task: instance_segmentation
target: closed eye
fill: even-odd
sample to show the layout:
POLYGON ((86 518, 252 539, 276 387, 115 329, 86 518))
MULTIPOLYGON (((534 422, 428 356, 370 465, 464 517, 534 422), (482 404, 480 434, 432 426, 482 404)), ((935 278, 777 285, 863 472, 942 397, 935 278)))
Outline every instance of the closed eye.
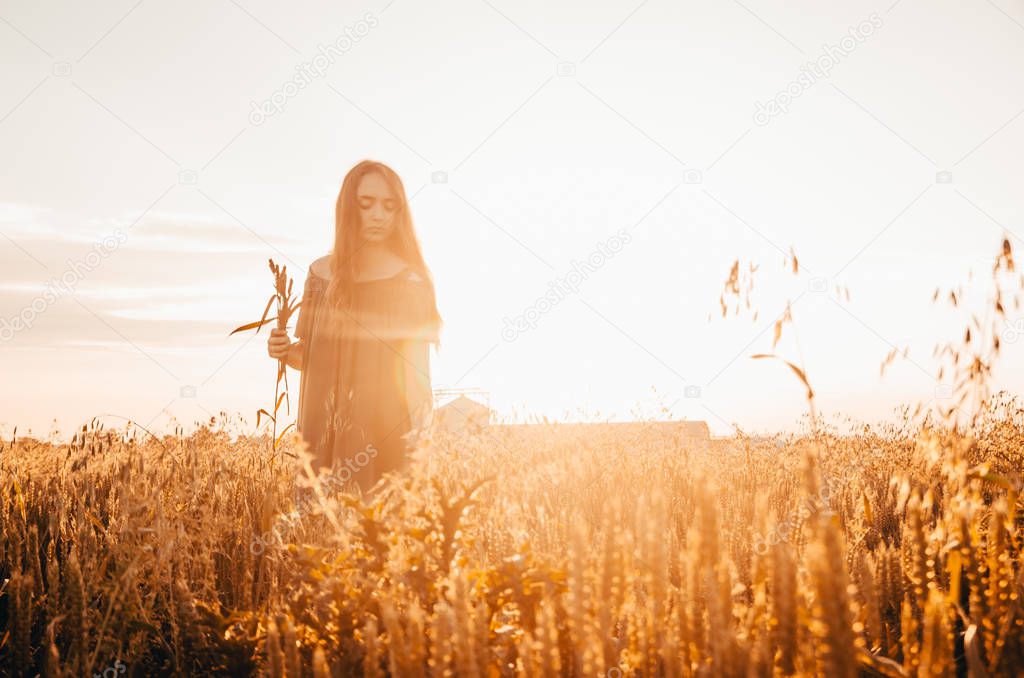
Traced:
MULTIPOLYGON (((361 209, 370 209, 377 203, 377 198, 372 196, 359 196, 357 199, 361 209)), ((382 202, 383 208, 388 212, 395 212, 398 208, 397 200, 390 198, 385 198, 382 202)))

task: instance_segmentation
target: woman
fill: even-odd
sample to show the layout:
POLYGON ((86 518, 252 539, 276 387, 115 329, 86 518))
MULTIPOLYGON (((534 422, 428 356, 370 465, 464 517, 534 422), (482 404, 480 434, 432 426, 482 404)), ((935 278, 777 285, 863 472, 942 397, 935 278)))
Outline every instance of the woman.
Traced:
POLYGON ((286 330, 274 330, 268 342, 268 354, 301 371, 297 427, 314 455, 314 469, 326 468, 344 483, 352 479, 360 490, 367 493, 385 473, 403 468, 418 432, 429 427, 433 408, 429 366, 429 344, 439 346, 440 318, 436 306, 433 284, 413 228, 403 184, 395 172, 382 163, 364 160, 351 169, 344 179, 336 204, 334 249, 310 265, 295 331, 297 341, 291 342, 286 330))

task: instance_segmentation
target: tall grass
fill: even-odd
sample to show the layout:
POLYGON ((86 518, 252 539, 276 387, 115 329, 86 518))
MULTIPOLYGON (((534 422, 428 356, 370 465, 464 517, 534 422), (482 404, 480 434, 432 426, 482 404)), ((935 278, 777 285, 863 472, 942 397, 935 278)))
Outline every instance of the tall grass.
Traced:
POLYGON ((1024 663, 1020 497, 1024 409, 1012 398, 993 399, 973 431, 957 433, 907 424, 866 429, 856 437, 820 430, 826 453, 818 456, 814 439, 718 441, 706 452, 655 435, 582 441, 539 429, 527 439, 485 433, 463 437, 435 436, 409 474, 367 505, 324 484, 323 499, 296 511, 298 468, 275 463, 269 439, 238 439, 205 427, 187 437, 139 440, 95 425, 66 447, 18 440, 0 452, 2 578, 0 667, 14 675, 89 675, 122 661, 130 674, 411 675, 902 675, 1010 674, 1024 663))
MULTIPOLYGON (((366 500, 339 491, 346 483, 313 475, 298 436, 283 439, 283 457, 271 437, 239 437, 205 425, 190 435, 138 438, 134 429, 111 430, 94 421, 65 446, 18 438, 0 445, 0 671, 13 675, 78 676, 123 670, 129 675, 412 676, 982 676, 1019 674, 1024 663, 1024 526, 1020 500, 1024 459, 1024 405, 1008 394, 985 391, 994 353, 976 334, 948 355, 973 416, 954 422, 947 412, 843 432, 812 415, 805 434, 767 441, 739 436, 698 448, 657 428, 581 438, 576 431, 545 425, 514 431, 436 432, 418 449, 409 471, 366 500)), ((1009 251, 996 273, 1013 270, 1009 251)), ((803 369, 787 361, 809 389, 803 369)))

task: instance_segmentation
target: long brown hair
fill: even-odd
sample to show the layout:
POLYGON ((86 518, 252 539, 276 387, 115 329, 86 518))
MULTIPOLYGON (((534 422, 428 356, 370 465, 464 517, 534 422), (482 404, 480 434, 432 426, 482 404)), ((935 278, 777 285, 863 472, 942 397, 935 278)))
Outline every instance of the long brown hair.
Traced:
POLYGON ((415 233, 403 183, 395 171, 383 163, 367 159, 358 163, 346 174, 337 198, 335 217, 335 240, 331 262, 331 279, 327 291, 328 297, 337 308, 351 309, 355 274, 355 255, 360 246, 359 236, 360 216, 357 198, 357 191, 361 179, 368 174, 376 172, 383 178, 396 197, 400 206, 394 216, 396 224, 386 244, 433 288, 433 279, 424 261, 418 239, 415 233))

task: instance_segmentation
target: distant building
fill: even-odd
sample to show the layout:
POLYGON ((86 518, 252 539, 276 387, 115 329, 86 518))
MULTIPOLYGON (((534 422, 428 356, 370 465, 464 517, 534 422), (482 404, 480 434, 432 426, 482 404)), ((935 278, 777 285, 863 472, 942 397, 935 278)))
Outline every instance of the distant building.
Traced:
MULTIPOLYGON (((681 421, 642 421, 608 422, 555 423, 545 425, 556 431, 597 435, 606 433, 625 436, 642 435, 671 437, 697 441, 711 441, 710 429, 705 421, 689 420, 681 421)), ((545 424, 495 424, 491 428, 507 430, 511 432, 541 427, 545 424)))
POLYGON ((529 437, 535 434, 548 435, 552 433, 561 433, 585 438, 610 435, 627 442, 634 437, 662 439, 668 442, 693 443, 704 449, 712 439, 707 422, 696 420, 560 423, 533 423, 517 424, 497 423, 497 416, 488 406, 468 396, 472 395, 488 400, 486 392, 467 389, 435 390, 435 397, 455 397, 434 409, 434 426, 444 430, 467 433, 486 427, 495 433, 529 437))
POLYGON ((435 425, 446 430, 455 431, 465 431, 472 430, 490 425, 492 412, 487 406, 472 399, 461 393, 454 399, 435 409, 434 417, 435 425))

